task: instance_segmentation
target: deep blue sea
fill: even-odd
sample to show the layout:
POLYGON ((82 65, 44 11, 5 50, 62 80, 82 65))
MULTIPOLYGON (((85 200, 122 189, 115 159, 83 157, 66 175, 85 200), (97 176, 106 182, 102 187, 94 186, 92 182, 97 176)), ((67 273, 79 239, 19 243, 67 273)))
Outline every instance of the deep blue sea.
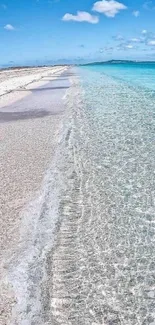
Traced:
POLYGON ((59 240, 60 244, 55 254, 54 263, 58 264, 58 256, 63 261, 60 268, 54 266, 55 273, 53 313, 58 324, 91 325, 155 325, 155 63, 128 63, 126 64, 114 64, 90 65, 77 68, 78 82, 73 82, 72 93, 69 97, 70 117, 67 124, 66 149, 65 162, 69 165, 66 169, 67 173, 66 189, 63 202, 63 219, 59 240), (61 303, 54 303, 63 296, 61 303))

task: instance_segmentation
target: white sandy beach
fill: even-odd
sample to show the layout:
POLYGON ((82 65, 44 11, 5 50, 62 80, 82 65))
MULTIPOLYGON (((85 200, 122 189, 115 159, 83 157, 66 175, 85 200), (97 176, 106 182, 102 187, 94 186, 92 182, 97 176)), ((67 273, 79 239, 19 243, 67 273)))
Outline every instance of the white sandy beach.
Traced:
MULTIPOLYGON (((12 257, 19 245, 19 233, 21 218, 21 213, 24 206, 31 200, 35 198, 39 189, 47 169, 54 155, 59 139, 59 135, 62 124, 63 111, 61 113, 58 103, 56 108, 51 107, 52 113, 44 115, 38 118, 33 111, 32 116, 21 118, 21 110, 16 119, 9 118, 7 121, 0 122, 0 173, 1 213, 0 242, 1 261, 0 270, 0 294, 2 298, 0 308, 0 324, 12 324, 11 320, 12 308, 16 301, 13 289, 8 282, 7 273, 7 267, 10 257, 12 257), (54 113, 58 110, 57 114, 54 113)), ((62 72, 66 70, 66 67, 48 67, 46 68, 30 68, 6 70, 0 71, 0 114, 5 114, 5 109, 9 117, 11 105, 14 103, 13 109, 16 109, 16 102, 20 108, 20 100, 31 95, 33 89, 48 84, 49 80, 56 79, 62 72)), ((35 102, 32 102, 32 106, 35 106, 35 102)))
POLYGON ((32 82, 35 86, 48 82, 47 81, 43 79, 47 77, 50 75, 59 74, 64 71, 66 67, 59 66, 57 67, 49 67, 25 68, 21 69, 15 68, 17 69, 0 70, 0 107, 2 107, 9 104, 14 102, 22 98, 26 95, 29 95, 26 93, 22 93, 18 90, 23 89, 26 87, 26 89, 31 89, 32 82))

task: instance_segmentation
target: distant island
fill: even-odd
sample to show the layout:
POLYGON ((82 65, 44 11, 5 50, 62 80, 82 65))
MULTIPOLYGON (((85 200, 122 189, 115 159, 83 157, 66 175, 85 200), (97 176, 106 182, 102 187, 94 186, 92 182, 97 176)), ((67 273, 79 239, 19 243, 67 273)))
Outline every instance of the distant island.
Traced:
POLYGON ((90 63, 80 64, 82 66, 95 65, 114 64, 136 64, 134 63, 139 64, 146 64, 147 62, 147 64, 151 63, 149 64, 155 63, 155 61, 145 61, 129 60, 109 60, 107 61, 91 62, 90 63))

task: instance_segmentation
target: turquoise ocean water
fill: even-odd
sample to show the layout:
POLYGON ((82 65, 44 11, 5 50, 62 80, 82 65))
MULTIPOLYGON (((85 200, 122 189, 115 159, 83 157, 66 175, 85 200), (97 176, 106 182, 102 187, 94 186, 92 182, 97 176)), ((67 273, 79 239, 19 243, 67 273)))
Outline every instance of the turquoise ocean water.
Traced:
POLYGON ((97 72, 101 74, 108 75, 114 78, 117 78, 117 80, 123 80, 128 83, 135 86, 142 86, 140 87, 151 89, 155 91, 155 62, 145 62, 141 63, 141 62, 137 63, 132 62, 130 63, 119 63, 95 64, 85 66, 85 70, 97 72))
POLYGON ((88 66, 81 69, 81 85, 85 91, 84 97, 83 116, 81 121, 85 126, 85 139, 83 143, 85 162, 89 161, 90 165, 89 184, 91 184, 90 189, 91 212, 87 214, 91 237, 91 230, 94 235, 90 239, 95 262, 90 263, 90 269, 94 267, 94 289, 96 284, 96 295, 92 296, 92 306, 94 303, 94 314, 98 320, 99 324, 144 324, 155 324, 155 255, 154 251, 155 245, 155 137, 155 63, 129 63, 127 64, 113 64, 88 66), (101 297, 96 301, 97 295, 101 297))
POLYGON ((128 63, 124 64, 94 65, 81 68, 81 85, 84 90, 84 102, 81 122, 85 127, 83 146, 85 161, 90 163, 89 176, 91 211, 87 213, 91 246, 95 260, 90 263, 90 268, 95 269, 91 276, 92 280, 94 275, 94 287, 92 284, 92 301, 93 311, 99 324, 155 324, 155 198, 155 63, 128 63))
POLYGON ((56 277, 53 281, 53 307, 53 313, 56 324, 93 325, 155 325, 155 63, 127 64, 114 64, 92 65, 77 68, 79 83, 74 85, 74 90, 78 95, 73 94, 70 106, 71 113, 66 138, 66 160, 68 173, 61 213, 63 219, 58 239, 59 244, 53 258, 53 273, 56 277), (61 261, 61 267, 57 267, 58 263, 58 256, 61 261), (59 298, 63 297, 61 304, 59 298))
MULTIPOLYGON (((83 66, 69 69, 60 78, 65 79, 70 77, 71 85, 64 98, 66 108, 63 113, 63 122, 58 146, 55 157, 47 174, 42 193, 30 213, 32 221, 28 229, 33 229, 34 251, 34 256, 30 257, 30 264, 23 270, 24 263, 19 265, 19 272, 23 284, 23 274, 28 275, 28 284, 26 288, 26 293, 19 302, 21 324, 86 325, 155 325, 155 63, 126 63, 83 66)), ((15 280, 18 283, 17 267, 15 280)))

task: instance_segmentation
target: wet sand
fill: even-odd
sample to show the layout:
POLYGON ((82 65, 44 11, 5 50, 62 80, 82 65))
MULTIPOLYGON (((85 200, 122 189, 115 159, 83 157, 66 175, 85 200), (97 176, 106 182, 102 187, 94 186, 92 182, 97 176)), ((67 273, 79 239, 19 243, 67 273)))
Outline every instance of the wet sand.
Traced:
POLYGON ((2 298, 0 308, 0 324, 12 324, 11 318, 12 312, 12 308, 16 302, 16 297, 13 289, 8 280, 8 265, 10 260, 16 253, 20 246, 20 238, 21 216, 22 211, 28 202, 34 200, 37 196, 46 171, 51 163, 55 153, 60 137, 64 112, 64 103, 63 98, 66 92, 69 87, 69 83, 67 74, 60 75, 66 68, 62 69, 58 69, 53 79, 53 72, 48 67, 48 76, 42 77, 38 84, 32 82, 31 86, 15 91, 4 96, 5 98, 1 100, 0 107, 0 175, 1 183, 0 187, 1 197, 1 216, 0 239, 1 264, 0 267, 0 293, 2 298), (21 97, 20 93, 24 94, 21 97))

